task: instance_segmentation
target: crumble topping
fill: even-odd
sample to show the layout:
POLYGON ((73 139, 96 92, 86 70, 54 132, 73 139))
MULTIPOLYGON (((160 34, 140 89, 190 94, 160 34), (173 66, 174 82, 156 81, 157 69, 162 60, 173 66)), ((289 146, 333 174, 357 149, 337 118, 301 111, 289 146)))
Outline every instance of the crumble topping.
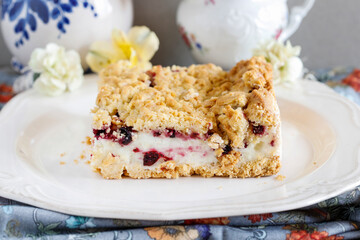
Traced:
POLYGON ((107 111, 103 109, 94 109, 95 112, 96 110, 96 114, 94 114, 93 119, 93 128, 96 129, 101 129, 110 125, 112 119, 107 111))
POLYGON ((132 127, 136 131, 144 131, 172 129, 186 134, 197 133, 203 136, 208 135, 209 146, 215 150, 217 156, 221 156, 226 146, 233 148, 246 148, 247 142, 252 141, 262 135, 266 129, 276 128, 280 122, 275 98, 272 85, 272 69, 263 57, 254 57, 249 60, 240 62, 227 73, 219 67, 212 64, 198 65, 193 65, 187 68, 176 66, 169 67, 155 66, 145 73, 137 67, 131 68, 127 62, 121 62, 112 65, 100 72, 99 92, 96 102, 98 106, 94 109, 93 128, 100 130, 105 129, 114 124, 120 126, 132 127))

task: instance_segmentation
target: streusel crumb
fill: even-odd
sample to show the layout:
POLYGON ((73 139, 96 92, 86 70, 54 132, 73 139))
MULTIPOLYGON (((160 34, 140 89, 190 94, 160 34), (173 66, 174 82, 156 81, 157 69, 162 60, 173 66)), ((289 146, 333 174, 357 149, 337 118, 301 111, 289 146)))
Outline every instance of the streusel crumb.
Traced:
POLYGON ((165 129, 172 129, 187 134, 194 132, 203 135, 210 133, 215 137, 209 138, 208 143, 212 148, 220 149, 229 144, 234 148, 243 148, 247 136, 251 142, 258 137, 251 133, 252 125, 274 128, 279 117, 272 86, 272 69, 263 57, 255 57, 249 60, 240 62, 229 72, 225 72, 219 67, 212 64, 200 65, 193 65, 187 68, 175 66, 170 67, 154 66, 151 70, 144 72, 139 68, 135 67, 131 68, 127 62, 120 62, 105 69, 100 73, 99 93, 96 101, 97 106, 94 110, 93 129, 103 129, 112 124, 130 126, 137 131, 165 129))

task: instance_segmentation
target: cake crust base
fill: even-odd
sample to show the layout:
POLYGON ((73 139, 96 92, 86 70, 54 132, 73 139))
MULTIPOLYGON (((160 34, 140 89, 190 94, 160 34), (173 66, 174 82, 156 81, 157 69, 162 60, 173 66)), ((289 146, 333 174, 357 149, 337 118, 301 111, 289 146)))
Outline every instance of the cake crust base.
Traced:
POLYGON ((99 172, 105 179, 120 179, 125 176, 138 179, 157 178, 169 178, 188 177, 194 175, 198 175, 204 177, 210 177, 217 176, 235 178, 239 178, 260 177, 274 175, 278 173, 281 167, 280 156, 275 156, 268 158, 264 158, 253 161, 238 163, 239 157, 237 152, 233 153, 230 153, 221 157, 221 161, 214 166, 206 166, 192 167, 187 164, 177 165, 172 161, 164 162, 154 169, 145 169, 142 167, 131 167, 131 168, 122 162, 119 157, 115 157, 110 154, 97 166, 92 166, 94 171, 99 172))

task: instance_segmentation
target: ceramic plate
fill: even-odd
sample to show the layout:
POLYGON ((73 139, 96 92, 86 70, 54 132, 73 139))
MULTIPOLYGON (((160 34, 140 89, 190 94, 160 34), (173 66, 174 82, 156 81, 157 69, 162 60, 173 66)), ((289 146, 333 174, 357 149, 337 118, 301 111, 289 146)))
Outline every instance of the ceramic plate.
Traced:
POLYGON ((339 194, 360 184, 360 112, 359 108, 324 85, 316 82, 304 81, 296 88, 278 87, 276 91, 282 118, 283 150, 282 162, 283 166, 280 173, 285 179, 277 181, 275 176, 253 179, 241 179, 188 177, 173 180, 161 179, 136 180, 132 179, 112 180, 104 180, 96 173, 92 172, 88 163, 89 146, 83 142, 91 132, 90 124, 91 120, 90 110, 94 105, 96 93, 96 76, 87 76, 84 86, 76 92, 52 98, 40 95, 31 90, 21 94, 8 103, 0 113, 0 144, 1 148, 0 165, 0 195, 12 199, 40 207, 70 214, 100 217, 153 220, 167 220, 226 216, 282 211, 307 206, 339 194))

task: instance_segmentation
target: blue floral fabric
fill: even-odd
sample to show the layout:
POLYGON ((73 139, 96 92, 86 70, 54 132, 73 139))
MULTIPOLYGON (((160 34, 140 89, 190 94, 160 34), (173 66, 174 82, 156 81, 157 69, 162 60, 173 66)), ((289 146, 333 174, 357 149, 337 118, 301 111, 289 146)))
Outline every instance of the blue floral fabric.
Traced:
MULTIPOLYGON (((117 219, 108 219, 74 216, 42 209, 0 197, 0 239, 122 239, 126 240, 137 239, 154 239, 158 240, 183 239, 240 239, 253 240, 276 239, 325 239, 329 240, 352 239, 360 239, 360 186, 352 190, 330 199, 307 207, 290 211, 241 216, 204 219, 189 219, 178 221, 152 221, 117 219)), ((358 92, 344 84, 340 84, 340 80, 352 72, 352 68, 341 72, 332 70, 317 71, 316 75, 320 81, 328 83, 337 91, 356 102, 360 97, 358 92)), ((14 76, 10 71, 0 70, 0 85, 4 83, 10 86, 14 76)))

